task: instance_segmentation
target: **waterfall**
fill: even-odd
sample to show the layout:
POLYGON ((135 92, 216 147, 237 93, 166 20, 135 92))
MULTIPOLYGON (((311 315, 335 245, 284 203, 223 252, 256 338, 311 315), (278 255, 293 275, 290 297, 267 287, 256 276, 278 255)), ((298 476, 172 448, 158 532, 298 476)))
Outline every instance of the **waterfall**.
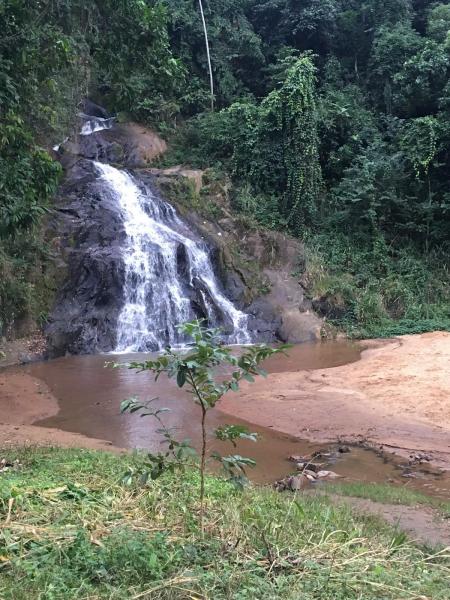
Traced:
POLYGON ((247 327, 249 317, 239 310, 226 298, 214 273, 207 246, 177 215, 175 209, 155 195, 149 188, 138 183, 129 173, 96 161, 95 166, 101 178, 119 204, 126 234, 126 240, 122 250, 125 269, 124 305, 118 318, 117 344, 115 352, 134 352, 160 349, 168 345, 182 345, 185 341, 179 333, 176 326, 197 317, 205 318, 210 326, 223 328, 225 342, 243 344, 251 342, 247 327))
POLYGON ((98 117, 86 115, 83 113, 79 113, 79 117, 81 118, 83 122, 81 130, 79 135, 85 136, 90 135, 95 132, 107 129, 111 129, 115 121, 115 117, 107 118, 98 117))

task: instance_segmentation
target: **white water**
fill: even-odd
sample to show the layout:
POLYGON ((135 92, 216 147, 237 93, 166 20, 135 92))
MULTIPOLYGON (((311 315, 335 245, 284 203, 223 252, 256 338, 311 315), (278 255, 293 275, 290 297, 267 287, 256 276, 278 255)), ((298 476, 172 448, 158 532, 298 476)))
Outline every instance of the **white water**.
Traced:
MULTIPOLYGON (((85 115, 84 113, 78 113, 78 115, 83 121, 83 122, 79 135, 85 136, 90 135, 95 132, 107 129, 111 129, 115 121, 115 117, 108 118, 104 118, 92 116, 85 115)), ((61 146, 65 144, 68 141, 69 137, 66 137, 62 142, 53 146, 52 148, 55 152, 59 152, 61 146)))
POLYGON ((81 130, 79 134, 85 136, 90 135, 95 132, 107 129, 111 129, 115 120, 115 117, 108 118, 104 118, 86 115, 82 113, 79 113, 79 117, 80 117, 84 120, 81 130))
POLYGON ((184 343, 176 326, 204 314, 210 326, 223 326, 227 343, 245 344, 251 341, 247 328, 248 316, 237 309, 224 295, 215 276, 206 245, 179 219, 173 207, 157 197, 147 188, 140 189, 130 174, 105 164, 95 163, 100 175, 120 204, 127 238, 123 253, 125 265, 125 303, 118 320, 117 352, 133 352, 160 349, 168 345, 176 346, 184 343), (202 302, 202 307, 198 306, 198 297, 202 302))

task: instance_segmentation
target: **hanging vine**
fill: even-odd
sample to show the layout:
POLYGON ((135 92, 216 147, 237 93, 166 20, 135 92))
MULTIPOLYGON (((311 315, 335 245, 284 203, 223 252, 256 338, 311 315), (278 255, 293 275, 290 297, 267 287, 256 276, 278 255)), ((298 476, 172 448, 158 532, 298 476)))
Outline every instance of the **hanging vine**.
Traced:
POLYGON ((279 210, 286 226, 296 233, 301 233, 306 225, 313 225, 317 219, 322 178, 318 150, 317 115, 315 97, 315 68, 309 56, 305 55, 297 60, 287 68, 284 82, 280 88, 274 90, 263 100, 259 106, 251 103, 236 103, 223 112, 229 125, 228 134, 233 141, 233 171, 236 178, 247 181, 257 193, 277 193, 279 200, 279 210))
POLYGON ((270 103, 276 109, 283 142, 283 159, 286 176, 286 187, 282 200, 281 208, 286 217, 288 223, 294 231, 300 232, 306 224, 313 224, 317 218, 321 179, 321 171, 318 152, 317 115, 315 99, 315 68, 309 56, 304 56, 295 62, 293 66, 289 69, 284 83, 280 90, 272 92, 265 102, 270 103))

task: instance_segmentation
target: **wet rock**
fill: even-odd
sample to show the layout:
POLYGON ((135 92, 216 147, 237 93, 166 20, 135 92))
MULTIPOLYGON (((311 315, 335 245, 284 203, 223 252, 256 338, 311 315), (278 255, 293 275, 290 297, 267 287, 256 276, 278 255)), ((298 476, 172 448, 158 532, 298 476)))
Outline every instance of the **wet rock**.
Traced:
POLYGON ((137 123, 130 122, 126 123, 115 124, 113 128, 102 132, 102 138, 107 142, 118 144, 122 150, 122 157, 121 161, 127 168, 143 168, 149 165, 150 162, 167 150, 167 143, 153 130, 137 123))
POLYGON ((67 353, 92 353, 111 350, 115 345, 115 334, 118 316, 123 303, 124 267, 120 244, 125 235, 120 209, 112 193, 99 178, 91 161, 80 160, 69 170, 56 202, 56 209, 50 226, 58 236, 60 256, 64 266, 61 275, 62 282, 45 329, 48 342, 49 357, 61 356, 67 353))
POLYGON ((311 312, 301 312, 298 308, 292 310, 284 311, 281 317, 281 324, 277 331, 278 336, 283 342, 292 343, 300 343, 312 341, 317 341, 321 339, 322 321, 315 315, 311 312))
POLYGON ((82 113, 96 117, 105 118, 110 118, 112 115, 108 113, 105 109, 94 102, 90 98, 85 98, 82 103, 81 110, 82 113))
POLYGON ((18 358, 19 363, 23 365, 41 361, 45 359, 45 354, 46 353, 43 352, 39 353, 19 353, 18 358))
POLYGON ((317 473, 323 469, 324 465, 322 462, 322 464, 316 463, 306 462, 297 463, 296 468, 300 471, 304 471, 305 469, 309 470, 314 473, 317 473))
POLYGON ((302 475, 296 476, 289 476, 275 483, 274 486, 277 491, 298 491, 303 489, 309 485, 310 483, 307 477, 302 475))
POLYGON ((409 465, 412 465, 411 466, 430 462, 431 461, 431 457, 429 455, 421 453, 410 454, 409 465))
POLYGON ((309 480, 316 480, 318 476, 317 472, 314 471, 310 469, 305 469, 304 468, 303 473, 309 480))
POLYGON ((305 457, 298 455, 290 455, 287 460, 291 462, 300 463, 307 462, 307 460, 305 457))
POLYGON ((317 478, 322 479, 336 479, 341 477, 342 476, 332 471, 324 470, 317 472, 317 478))
POLYGON ((338 452, 342 454, 345 453, 350 453, 351 451, 350 447, 345 445, 343 446, 339 446, 338 448, 338 452))

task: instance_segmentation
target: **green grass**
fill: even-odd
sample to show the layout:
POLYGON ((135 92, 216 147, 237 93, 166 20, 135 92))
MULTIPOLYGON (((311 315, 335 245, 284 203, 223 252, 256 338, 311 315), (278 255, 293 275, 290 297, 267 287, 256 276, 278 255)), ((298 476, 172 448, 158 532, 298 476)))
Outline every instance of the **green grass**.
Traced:
POLYGON ((449 255, 442 251, 435 251, 428 258, 412 246, 406 246, 395 250, 382 239, 371 245, 355 238, 336 233, 324 232, 319 235, 309 235, 305 241, 307 286, 309 295, 315 299, 320 298, 327 317, 331 324, 346 332, 349 337, 358 338, 390 337, 407 334, 416 334, 439 330, 450 331, 449 292, 450 275, 447 267, 449 255))
POLYGON ((395 504, 411 506, 422 505, 431 507, 435 509, 445 516, 450 518, 450 501, 443 500, 423 494, 419 491, 401 487, 385 484, 354 482, 345 482, 343 483, 333 483, 327 484, 325 492, 346 496, 368 499, 385 504, 395 504))
POLYGON ((353 515, 349 508, 333 506, 327 498, 275 493, 268 489, 248 489, 241 494, 222 480, 210 477, 207 481, 207 513, 203 537, 198 526, 198 478, 196 472, 166 476, 145 487, 126 487, 120 484, 121 474, 140 457, 127 455, 120 456, 82 450, 26 449, 1 453, 9 459, 19 458, 23 466, 18 470, 0 474, 0 594, 1 600, 118 599, 202 599, 365 600, 431 598, 435 600, 448 599, 450 564, 448 553, 434 553, 407 542, 403 536, 374 519, 353 515))

